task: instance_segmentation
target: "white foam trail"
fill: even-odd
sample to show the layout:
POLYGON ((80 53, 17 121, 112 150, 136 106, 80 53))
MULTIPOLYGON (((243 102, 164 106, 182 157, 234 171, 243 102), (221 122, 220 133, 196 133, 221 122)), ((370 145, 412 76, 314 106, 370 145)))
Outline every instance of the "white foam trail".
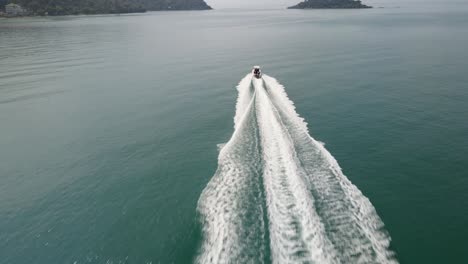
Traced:
POLYGON ((235 132, 229 141, 220 151, 216 173, 203 192, 198 203, 198 209, 202 219, 204 238, 200 254, 196 261, 200 263, 249 263, 253 261, 263 263, 265 254, 268 250, 268 244, 265 231, 266 229, 264 221, 265 216, 263 202, 264 201, 261 180, 261 164, 260 149, 256 124, 256 117, 254 113, 255 92, 251 84, 251 76, 247 76, 238 86, 239 93, 236 110, 235 125, 235 132))
POLYGON ((264 165, 263 173, 268 209, 269 228, 270 232, 272 259, 274 263, 296 263, 311 260, 317 263, 337 263, 336 255, 333 246, 326 236, 324 227, 321 222, 314 205, 314 200, 307 189, 301 176, 303 170, 298 164, 291 139, 284 126, 278 113, 269 98, 263 86, 263 80, 254 80, 254 84, 257 95, 256 106, 262 144, 264 165))
POLYGON ((264 75, 263 79, 257 80, 249 74, 239 83, 235 122, 235 131, 229 142, 221 149, 218 162, 218 170, 200 197, 198 208, 203 224, 203 241, 197 263, 392 263, 397 262, 389 248, 390 238, 383 229, 383 224, 369 200, 343 175, 337 162, 325 148, 323 144, 310 137, 305 121, 297 115, 293 104, 288 98, 283 87, 274 78, 264 75))
POLYGON ((307 173, 306 182, 314 196, 319 202, 319 213, 327 229, 328 236, 339 251, 343 261, 355 263, 394 263, 393 253, 388 248, 391 240, 388 235, 383 229, 383 224, 369 200, 346 178, 337 162, 324 146, 310 136, 308 132, 307 125, 298 115, 292 102, 288 98, 283 87, 273 77, 265 76, 266 89, 275 106, 279 111, 291 136, 295 139, 295 149, 303 167, 307 173))

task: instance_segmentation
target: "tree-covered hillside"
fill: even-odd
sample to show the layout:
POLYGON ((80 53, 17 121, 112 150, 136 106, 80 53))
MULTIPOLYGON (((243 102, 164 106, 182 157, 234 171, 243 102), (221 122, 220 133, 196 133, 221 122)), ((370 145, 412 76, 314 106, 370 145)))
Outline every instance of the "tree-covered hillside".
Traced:
POLYGON ((87 14, 118 13, 124 13, 141 12, 157 10, 203 10, 212 9, 202 0, 0 0, 0 6, 3 6, 8 3, 16 3, 27 9, 31 14, 42 15, 46 14, 51 15, 87 14))

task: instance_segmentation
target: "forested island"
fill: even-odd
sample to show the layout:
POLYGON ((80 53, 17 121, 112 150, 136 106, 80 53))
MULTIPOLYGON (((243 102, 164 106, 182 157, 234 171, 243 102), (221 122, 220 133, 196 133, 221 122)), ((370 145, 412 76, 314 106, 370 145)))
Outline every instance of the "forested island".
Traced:
POLYGON ((151 11, 164 10, 206 10, 213 9, 203 0, 0 0, 0 6, 1 8, 10 3, 14 3, 19 5, 26 10, 28 15, 66 15, 89 14, 102 14, 125 13, 130 13, 151 11))
POLYGON ((344 9, 365 8, 371 8, 371 6, 368 6, 361 3, 361 1, 357 0, 305 0, 305 1, 298 4, 294 6, 288 7, 290 9, 344 9))

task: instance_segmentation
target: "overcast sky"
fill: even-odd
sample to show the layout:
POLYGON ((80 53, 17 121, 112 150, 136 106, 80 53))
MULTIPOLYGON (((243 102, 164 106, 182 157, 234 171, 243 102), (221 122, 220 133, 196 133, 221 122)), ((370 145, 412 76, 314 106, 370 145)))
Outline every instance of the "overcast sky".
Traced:
POLYGON ((270 8, 284 8, 302 1, 303 0, 205 0, 209 5, 216 9, 229 8, 254 8, 258 9, 263 8, 263 9, 270 8))

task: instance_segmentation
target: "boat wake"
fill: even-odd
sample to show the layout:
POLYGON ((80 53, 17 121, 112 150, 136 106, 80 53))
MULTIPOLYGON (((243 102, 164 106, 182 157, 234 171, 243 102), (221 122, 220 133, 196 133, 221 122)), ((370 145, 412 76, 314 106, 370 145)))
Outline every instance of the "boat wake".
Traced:
POLYGON ((238 85, 238 96, 235 119, 235 130, 229 142, 222 146, 220 150, 217 171, 203 192, 198 203, 198 211, 202 222, 203 240, 196 263, 397 263, 393 253, 389 248, 390 238, 383 228, 383 224, 369 200, 344 176, 337 162, 321 143, 310 136, 305 121, 299 117, 292 102, 287 96, 283 87, 274 78, 264 75, 262 79, 252 78, 252 74, 248 74, 238 85))

